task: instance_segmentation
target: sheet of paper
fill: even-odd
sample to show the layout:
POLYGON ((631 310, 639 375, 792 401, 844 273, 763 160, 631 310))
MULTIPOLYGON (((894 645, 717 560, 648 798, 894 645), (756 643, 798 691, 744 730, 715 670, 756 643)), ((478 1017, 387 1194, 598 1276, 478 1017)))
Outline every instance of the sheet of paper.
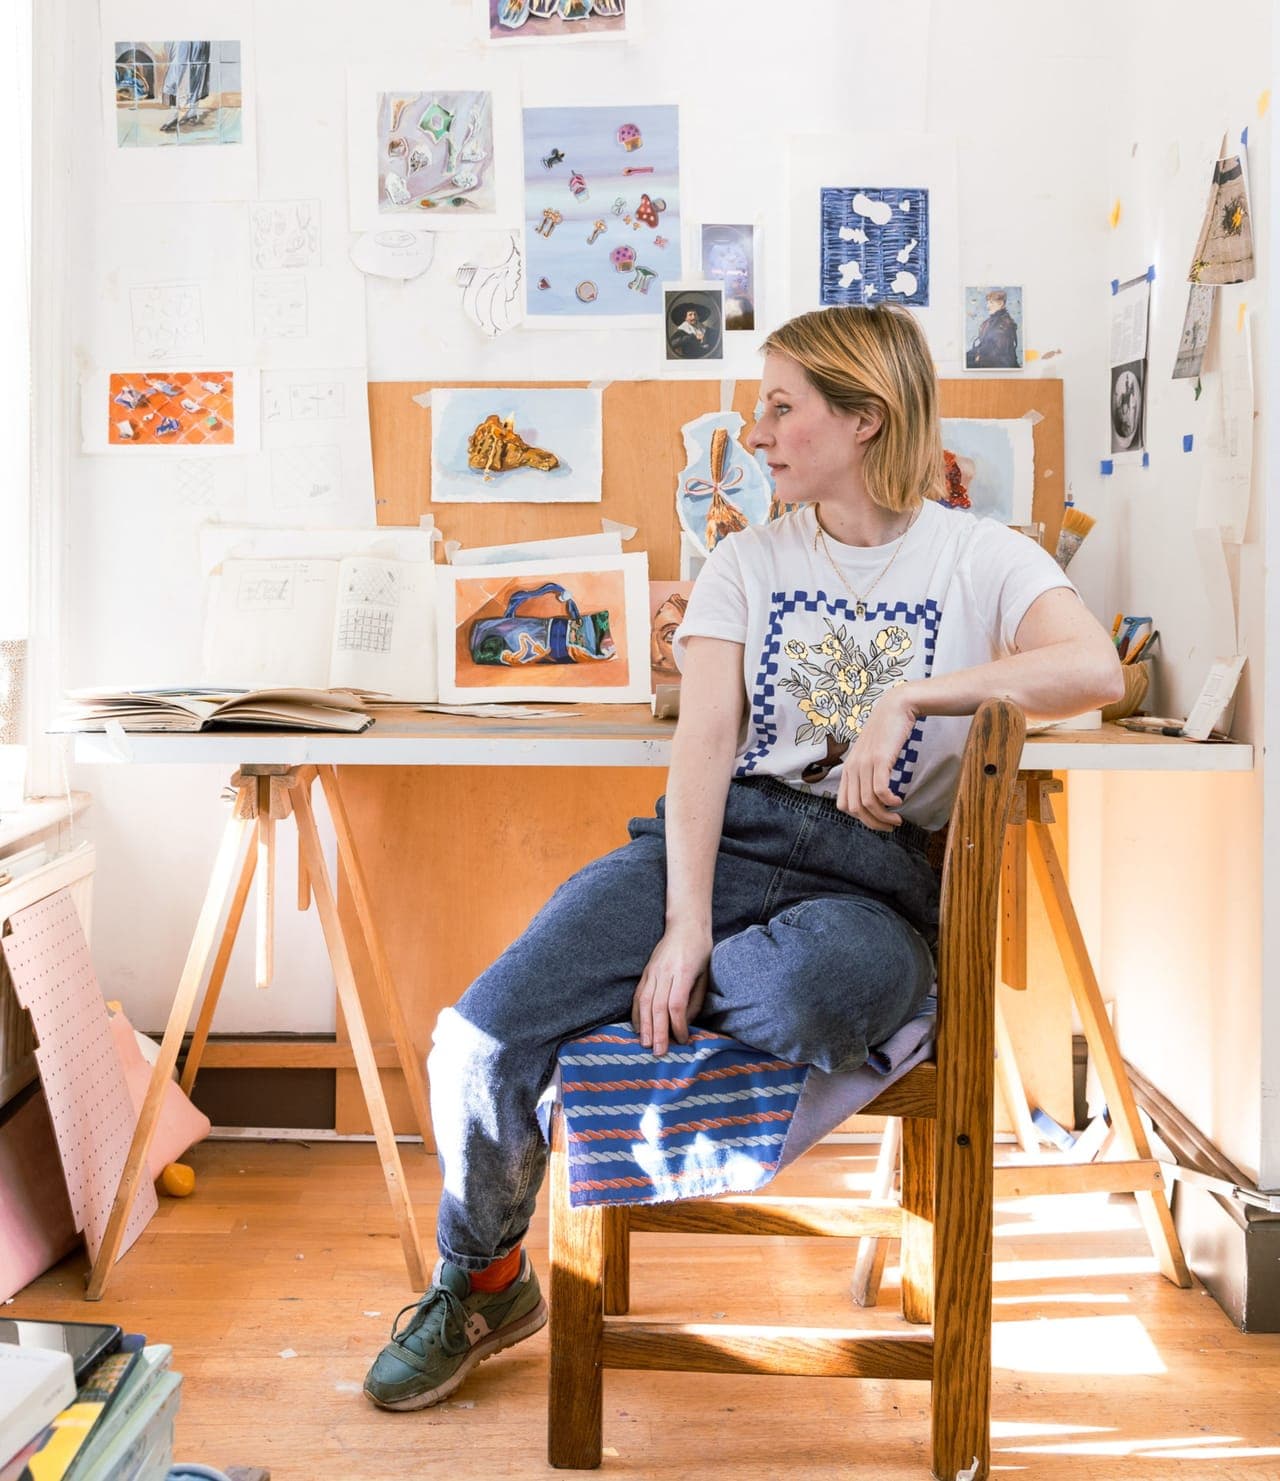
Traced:
POLYGON ((496 546, 465 548, 457 545, 449 549, 449 565, 474 565, 495 564, 532 559, 553 559, 568 556, 604 556, 622 553, 622 536, 614 531, 587 535, 563 537, 496 546))
MULTIPOLYGON (((788 143, 790 238, 790 312, 821 308, 823 244, 845 243, 850 261, 874 244, 874 235, 892 224, 882 219, 884 201, 892 198, 891 221, 901 227, 927 204, 927 235, 920 230, 903 231, 899 251, 909 251, 907 261, 893 263, 893 272, 862 284, 875 288, 881 277, 892 301, 910 301, 938 362, 960 362, 959 281, 956 232, 957 210, 955 147, 950 135, 856 132, 843 135, 795 136, 788 143), (823 192, 848 192, 847 196, 827 196, 828 212, 847 204, 846 217, 823 232, 823 192), (860 210, 868 211, 863 227, 851 224, 860 210), (927 290, 922 269, 927 249, 927 290), (841 232, 865 234, 865 242, 841 232)), ((852 292, 852 269, 843 269, 852 292)))
POLYGON ((1253 382, 1250 321, 1246 313, 1239 330, 1223 324, 1224 315, 1219 315, 1218 338, 1219 377, 1216 424, 1209 436, 1202 468, 1196 524, 1219 529, 1223 540, 1240 544, 1244 539, 1251 501, 1253 461, 1254 390, 1253 382))
POLYGON ((356 366, 332 369, 270 370, 262 372, 262 456, 255 463, 251 477, 251 508, 264 523, 347 526, 376 523, 365 370, 356 366))
POLYGON ((1208 612, 1203 647, 1215 653, 1234 653, 1239 648, 1236 613, 1237 605, 1226 554, 1220 533, 1214 526, 1194 529, 1192 535, 1200 569, 1204 609, 1208 612))
POLYGON ((1216 658, 1199 696, 1195 702, 1184 726, 1184 734, 1192 739, 1205 740, 1214 728, 1218 728, 1225 712, 1232 702, 1245 661, 1243 654, 1227 658, 1216 658))
POLYGON ((330 686, 368 689, 407 701, 433 701, 438 693, 435 623, 435 566, 351 556, 340 565, 329 677, 330 686))
POLYGON ((1145 445, 1147 383, 1148 375, 1147 356, 1150 285, 1145 275, 1121 285, 1111 298, 1110 367, 1110 452, 1112 459, 1131 461, 1140 457, 1145 445))
POLYGON ((101 0, 98 14, 100 94, 104 117, 105 153, 102 163, 106 193, 115 204, 199 202, 252 199, 257 193, 257 145, 254 123, 256 53, 253 0, 223 0, 213 17, 202 0, 101 0), (153 39, 176 36, 207 38, 188 42, 153 39))
POLYGON ((215 458, 255 451, 259 445, 259 373, 255 367, 202 362, 190 368, 121 366, 86 372, 80 380, 82 452, 132 459, 215 458))
POLYGON ((435 240, 433 232, 419 232, 393 227, 367 232, 357 238, 350 250, 350 260, 363 274, 404 281, 418 277, 429 268, 434 258, 435 240))
POLYGON ((284 686, 311 688, 331 688, 329 673, 339 569, 337 561, 250 561, 224 561, 220 572, 211 578, 206 622, 202 682, 213 685, 249 688, 284 686))
POLYGON ((482 69, 467 59, 447 68, 428 54, 425 60, 404 59, 378 68, 351 68, 347 76, 347 151, 350 230, 361 232, 397 228, 443 230, 515 227, 520 214, 520 164, 518 122, 519 85, 507 59, 487 58, 482 69))
POLYGON ((206 524, 199 529, 200 573, 209 574, 224 561, 234 559, 339 561, 351 555, 367 555, 403 561, 431 562, 435 531, 418 527, 390 526, 355 528, 298 529, 265 528, 243 525, 206 524))

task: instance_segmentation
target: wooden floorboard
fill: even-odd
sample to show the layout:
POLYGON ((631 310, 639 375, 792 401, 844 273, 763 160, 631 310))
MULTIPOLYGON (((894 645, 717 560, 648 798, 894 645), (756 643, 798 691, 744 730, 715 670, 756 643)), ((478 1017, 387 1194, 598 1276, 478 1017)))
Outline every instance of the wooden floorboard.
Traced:
MULTIPOLYGON (((165 1199, 147 1231, 117 1266, 102 1303, 81 1300, 87 1261, 75 1255, 19 1294, 4 1315, 114 1321, 174 1346, 174 1367, 185 1375, 177 1432, 177 1457, 217 1466, 261 1464, 278 1480, 378 1481, 418 1474, 472 1481, 553 1474, 545 1464, 546 1332, 481 1366, 450 1404, 411 1415, 376 1412, 359 1393, 363 1375, 411 1290, 372 1144, 207 1142, 191 1151, 197 1190, 187 1201, 165 1199)), ((1219 1481, 1280 1475, 1280 1336, 1242 1336, 1203 1290, 1178 1291, 1156 1273, 1131 1197, 1098 1194, 1000 1204, 997 1210, 993 1474, 1047 1481, 1219 1481)), ((623 1371, 605 1374, 604 1478, 679 1481, 689 1478, 852 1478, 856 1481, 914 1481, 928 1474, 927 1388, 914 1382, 686 1375, 623 1371)), ((855 1309, 845 1295, 855 1245, 834 1239, 635 1236, 632 1315, 644 1319, 899 1327, 896 1246, 890 1254, 878 1308, 855 1309)), ((774 1185, 811 1196, 870 1183, 874 1147, 824 1149, 774 1185)), ((439 1183, 434 1160, 405 1145, 405 1170, 424 1233, 431 1231, 439 1183)), ((546 1210, 540 1210, 529 1249, 546 1272, 546 1210)))

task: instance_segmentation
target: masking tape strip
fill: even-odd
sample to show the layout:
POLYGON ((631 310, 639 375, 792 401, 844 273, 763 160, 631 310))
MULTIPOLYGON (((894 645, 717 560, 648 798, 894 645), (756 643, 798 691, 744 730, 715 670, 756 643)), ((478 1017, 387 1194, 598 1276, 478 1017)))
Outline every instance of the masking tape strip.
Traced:
POLYGON ((1182 441, 1182 449, 1184 452, 1192 452, 1194 443, 1194 434, 1184 434, 1182 441))
POLYGON ((1100 461, 1100 474, 1103 476, 1110 476, 1114 470, 1113 460, 1109 459, 1104 459, 1100 461))
POLYGON ((1148 451, 1144 450, 1142 456, 1142 461, 1141 465, 1144 469, 1150 466, 1150 456, 1148 451))
POLYGON ((429 390, 424 392, 418 393, 412 396, 411 400, 416 404, 429 410, 432 403, 432 391, 429 390))
POLYGON ((1246 125, 1242 131, 1240 137, 1240 142, 1243 147, 1247 148, 1248 142, 1248 126, 1246 125))
POLYGON ((620 534, 624 542, 635 537, 637 533, 637 527, 626 524, 606 517, 601 517, 601 531, 606 534, 616 532, 620 534))
POLYGON ((608 388, 612 383, 612 379, 604 379, 600 380, 593 380, 588 384, 587 389, 591 391, 597 391, 602 392, 608 388))
POLYGON ((1034 426, 1044 420, 1044 415, 1035 409, 1031 409, 1024 413, 1021 419, 1026 420, 1034 426))
POLYGON ((454 555, 462 546, 462 542, 454 539, 444 541, 444 548, 446 563, 452 565, 454 555))
POLYGON ((1111 280, 1111 292, 1113 296, 1117 295, 1119 291, 1120 285, 1118 278, 1111 280))
POLYGON ((735 380, 721 379, 720 384, 720 410, 722 414, 732 411, 736 384, 735 380))

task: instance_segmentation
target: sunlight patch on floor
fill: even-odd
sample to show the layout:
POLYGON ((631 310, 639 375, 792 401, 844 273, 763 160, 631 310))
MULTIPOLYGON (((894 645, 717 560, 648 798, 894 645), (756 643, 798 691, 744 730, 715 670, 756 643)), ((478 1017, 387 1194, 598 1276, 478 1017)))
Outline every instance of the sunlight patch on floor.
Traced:
POLYGON ((992 1364, 997 1368, 1029 1373, 1116 1375, 1159 1374, 1168 1371, 1141 1321, 1136 1316, 1112 1316, 1036 1319, 1025 1321, 1001 1321, 993 1327, 992 1364))

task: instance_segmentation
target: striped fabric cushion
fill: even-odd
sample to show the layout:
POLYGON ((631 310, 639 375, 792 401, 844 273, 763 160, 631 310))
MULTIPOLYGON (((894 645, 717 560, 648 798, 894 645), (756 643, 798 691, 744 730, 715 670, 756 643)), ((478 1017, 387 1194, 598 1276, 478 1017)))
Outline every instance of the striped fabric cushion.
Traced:
POLYGON ((722 1035, 695 1029, 688 1045, 673 1044, 660 1060, 642 1045, 630 1024, 618 1022, 562 1045, 559 1055, 560 1091, 567 1133, 571 1203, 576 1206, 605 1203, 637 1204, 755 1190, 773 1177, 809 1068, 774 1059, 722 1035))

